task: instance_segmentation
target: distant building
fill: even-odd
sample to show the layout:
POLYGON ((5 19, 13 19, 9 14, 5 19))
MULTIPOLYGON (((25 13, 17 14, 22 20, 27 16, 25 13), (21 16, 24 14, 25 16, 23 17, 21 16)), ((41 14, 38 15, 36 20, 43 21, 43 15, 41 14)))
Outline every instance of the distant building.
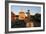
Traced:
POLYGON ((16 20, 16 16, 12 11, 11 13, 11 21, 15 21, 16 20))
POLYGON ((26 16, 25 15, 24 11, 22 9, 19 13, 19 18, 20 20, 24 20, 26 16))

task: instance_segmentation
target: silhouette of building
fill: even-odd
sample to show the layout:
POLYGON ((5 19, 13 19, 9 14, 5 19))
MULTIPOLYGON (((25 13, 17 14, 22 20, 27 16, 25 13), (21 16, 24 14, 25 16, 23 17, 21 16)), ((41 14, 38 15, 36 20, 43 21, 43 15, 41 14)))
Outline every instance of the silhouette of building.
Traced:
POLYGON ((16 20, 16 16, 12 11, 11 13, 11 21, 15 21, 16 20))

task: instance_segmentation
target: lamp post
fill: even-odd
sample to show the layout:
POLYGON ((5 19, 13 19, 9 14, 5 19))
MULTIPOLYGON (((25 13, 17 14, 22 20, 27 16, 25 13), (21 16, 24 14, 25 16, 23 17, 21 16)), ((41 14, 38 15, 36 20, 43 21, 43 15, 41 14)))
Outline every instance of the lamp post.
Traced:
POLYGON ((26 13, 28 17, 28 21, 30 21, 30 10, 26 10, 29 12, 26 13))

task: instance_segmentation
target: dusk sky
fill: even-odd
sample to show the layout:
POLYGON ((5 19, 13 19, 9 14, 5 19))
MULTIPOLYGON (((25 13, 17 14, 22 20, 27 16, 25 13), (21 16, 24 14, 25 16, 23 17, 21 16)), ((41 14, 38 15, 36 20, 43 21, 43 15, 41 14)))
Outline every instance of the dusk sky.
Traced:
POLYGON ((27 10, 30 10, 30 13, 34 14, 39 13, 41 13, 41 7, 33 6, 23 6, 11 5, 11 11, 16 13, 17 15, 22 8, 24 11, 25 12, 27 12, 27 10))

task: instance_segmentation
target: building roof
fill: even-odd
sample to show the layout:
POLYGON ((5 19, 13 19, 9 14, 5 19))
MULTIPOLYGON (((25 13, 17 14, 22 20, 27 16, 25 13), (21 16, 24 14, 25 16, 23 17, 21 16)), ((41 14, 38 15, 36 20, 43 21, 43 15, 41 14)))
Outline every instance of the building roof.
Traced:
POLYGON ((16 16, 12 11, 11 14, 12 16, 16 16))

